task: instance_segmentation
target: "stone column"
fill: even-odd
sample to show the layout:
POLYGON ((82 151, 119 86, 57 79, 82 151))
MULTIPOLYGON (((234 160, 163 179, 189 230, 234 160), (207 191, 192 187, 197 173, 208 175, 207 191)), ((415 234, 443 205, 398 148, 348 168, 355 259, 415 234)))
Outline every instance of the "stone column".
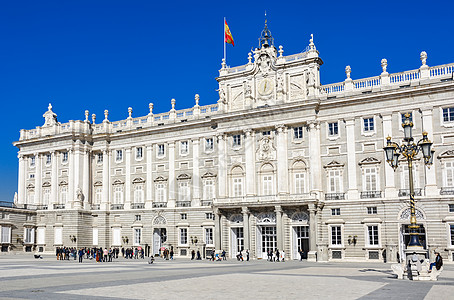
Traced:
POLYGON ((357 183, 357 170, 356 157, 356 153, 355 146, 356 148, 355 134, 355 119, 346 120, 347 155, 348 185, 348 189, 347 196, 349 200, 355 199, 359 199, 359 195, 357 183))
POLYGON ((310 229, 309 236, 309 250, 307 258, 308 261, 312 261, 315 262, 316 260, 317 246, 317 230, 316 213, 315 215, 316 209, 314 204, 309 204, 308 210, 309 212, 309 231, 310 229))
POLYGON ((52 209, 54 208, 54 204, 56 204, 59 202, 58 199, 58 159, 59 155, 55 151, 51 151, 51 197, 48 209, 52 209))
POLYGON ((214 209, 215 217, 215 249, 220 250, 221 248, 221 214, 219 209, 217 208, 214 209))
POLYGON ((80 176, 81 172, 80 173, 81 167, 81 150, 79 145, 77 145, 74 150, 74 167, 73 171, 74 175, 74 189, 73 193, 69 196, 74 200, 74 208, 76 208, 81 209, 80 205, 81 205, 80 201, 78 201, 77 196, 77 190, 81 188, 81 180, 80 176))
POLYGON ((176 195, 176 188, 175 167, 175 142, 174 144, 173 142, 168 144, 169 152, 168 151, 169 172, 169 176, 168 180, 169 186, 169 190, 168 203, 167 207, 171 207, 171 208, 175 207, 176 195))
POLYGON ((242 207, 243 221, 244 240, 244 248, 245 250, 249 250, 250 253, 250 234, 249 215, 249 211, 247 207, 242 207))
POLYGON ((224 134, 220 134, 217 136, 218 140, 218 192, 219 198, 223 198, 227 197, 227 168, 226 157, 225 140, 226 138, 224 134))
POLYGON ((152 166, 152 153, 153 145, 151 144, 146 146, 146 152, 147 150, 146 159, 146 195, 145 208, 147 209, 151 209, 152 207, 153 191, 153 187, 152 166))
POLYGON ((279 206, 275 206, 276 220, 276 224, 277 244, 277 248, 280 250, 278 251, 282 251, 283 247, 283 231, 282 211, 282 207, 278 205, 279 206))
POLYGON ((252 129, 244 130, 245 136, 245 170, 246 176, 245 180, 246 190, 246 196, 251 196, 256 195, 255 182, 255 174, 256 176, 255 167, 255 160, 254 133, 252 129))
POLYGON ((84 197, 83 202, 84 200, 84 209, 91 209, 92 197, 90 190, 90 184, 91 180, 90 167, 91 153, 90 151, 87 147, 84 152, 83 161, 83 166, 82 185, 82 189, 84 197))
POLYGON ((42 191, 42 163, 41 154, 39 153, 35 153, 35 200, 35 204, 38 205, 42 205, 41 197, 42 191))
MULTIPOLYGON (((393 198, 397 197, 397 190, 395 186, 395 175, 394 171, 391 166, 387 163, 386 163, 384 168, 385 172, 385 198, 393 198)), ((386 137, 392 137, 392 114, 386 115, 382 114, 383 124, 383 130, 384 146, 387 142, 386 137)), ((383 160, 386 162, 386 157, 384 150, 383 153, 383 160)))
POLYGON ((193 140, 192 141, 193 149, 192 153, 193 159, 193 172, 192 185, 193 189, 192 193, 193 197, 192 206, 200 206, 200 196, 201 192, 200 188, 199 159, 199 143, 200 145, 199 139, 195 139, 193 140))
POLYGON ((25 196, 26 198, 25 187, 25 180, 26 172, 25 168, 26 164, 23 154, 19 154, 18 157, 19 161, 18 180, 18 191, 17 204, 18 204, 20 208, 26 201, 25 196))
POLYGON ((103 185, 101 209, 104 210, 108 210, 109 208, 110 201, 109 196, 110 182, 110 176, 109 172, 110 170, 109 166, 110 162, 110 152, 108 149, 104 149, 103 152, 103 185))
POLYGON ((132 151, 131 147, 129 147, 125 149, 125 170, 126 168, 125 177, 125 198, 124 209, 130 209, 131 207, 131 184, 132 186, 131 177, 131 151, 132 151))
POLYGON ((288 165, 287 141, 287 128, 283 125, 276 125, 277 141, 277 164, 278 194, 289 194, 289 189, 288 172, 289 174, 288 165))
MULTIPOLYGON (((436 168, 436 163, 429 167, 427 166, 423 167, 425 168, 426 183, 425 190, 426 196, 438 196, 439 192, 437 186, 436 178, 437 176, 436 168)), ((433 108, 432 107, 428 108, 422 108, 422 130, 428 132, 428 137, 431 142, 434 142, 434 138, 433 133, 434 133, 433 126, 433 108)), ((434 157, 434 163, 436 160, 434 157)))
MULTIPOLYGON (((321 164, 320 141, 320 135, 319 137, 320 126, 318 122, 314 121, 309 122, 309 148, 310 156, 309 160, 310 164, 310 168, 311 184, 312 184, 311 191, 317 193, 318 196, 321 191, 321 164)), ((278 157, 282 154, 278 153, 278 157)))
POLYGON ((75 188, 74 187, 74 150, 72 149, 67 149, 69 157, 68 178, 68 185, 67 204, 67 208, 69 209, 73 208, 74 202, 74 196, 73 198, 75 188))

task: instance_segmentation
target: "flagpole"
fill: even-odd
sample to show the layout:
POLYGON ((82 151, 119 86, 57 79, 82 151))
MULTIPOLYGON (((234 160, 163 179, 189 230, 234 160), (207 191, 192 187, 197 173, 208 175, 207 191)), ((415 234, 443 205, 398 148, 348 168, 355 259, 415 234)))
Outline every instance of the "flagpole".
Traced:
POLYGON ((224 61, 226 61, 226 49, 225 36, 226 32, 225 31, 225 24, 226 20, 224 16, 224 25, 223 23, 224 31, 223 41, 224 45, 224 61))

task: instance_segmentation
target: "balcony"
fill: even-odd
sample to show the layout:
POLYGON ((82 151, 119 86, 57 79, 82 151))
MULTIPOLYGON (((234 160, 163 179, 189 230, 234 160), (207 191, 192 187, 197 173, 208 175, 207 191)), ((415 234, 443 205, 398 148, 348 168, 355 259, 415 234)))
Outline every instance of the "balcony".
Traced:
POLYGON ((113 210, 123 210, 124 208, 124 204, 111 204, 110 209, 113 210))
MULTIPOLYGON (((398 197, 406 197, 410 196, 410 190, 408 189, 399 189, 398 197)), ((414 191, 415 196, 422 196, 422 189, 420 188, 415 188, 414 191)))
POLYGON ((92 206, 92 210, 100 210, 100 204, 93 204, 92 206))
POLYGON ((361 192, 360 198, 361 197, 362 199, 377 198, 381 198, 381 191, 368 191, 364 192, 361 192))
POLYGON ((143 209, 145 208, 145 204, 143 203, 132 203, 131 205, 131 209, 143 209))
POLYGON ((53 204, 53 208, 57 210, 58 209, 65 209, 65 204, 53 204))
POLYGON ((325 200, 345 200, 345 193, 326 193, 325 196, 325 200))
POLYGON ((213 199, 214 204, 232 204, 251 203, 255 204, 268 203, 296 202, 298 203, 305 200, 312 200, 316 199, 316 193, 303 193, 301 194, 287 194, 275 195, 277 194, 269 195, 247 196, 234 197, 220 198, 213 199))
POLYGON ((201 206, 211 206, 213 204, 213 200, 201 200, 201 206))
POLYGON ((191 201, 176 201, 176 207, 191 207, 191 201))
POLYGON ((167 202, 153 202, 153 203, 152 207, 155 208, 166 208, 167 206, 167 202))
POLYGON ((442 187, 440 191, 440 195, 454 195, 454 187, 442 187))

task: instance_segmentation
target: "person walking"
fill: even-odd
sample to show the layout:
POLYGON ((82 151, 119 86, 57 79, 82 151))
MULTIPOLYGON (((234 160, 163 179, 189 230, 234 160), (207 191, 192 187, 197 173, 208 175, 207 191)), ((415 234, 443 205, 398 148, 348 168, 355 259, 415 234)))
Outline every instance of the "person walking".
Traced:
POLYGON ((276 249, 275 254, 277 263, 278 262, 280 261, 280 253, 278 249, 276 249))
POLYGON ((79 263, 82 263, 83 261, 84 250, 85 249, 81 248, 79 250, 78 256, 79 254, 79 263))
POLYGON ((285 252, 286 251, 282 250, 281 255, 281 261, 284 262, 285 262, 285 252))
POLYGON ((246 260, 249 261, 250 257, 249 251, 247 248, 246 253, 246 260))
POLYGON ((191 253, 191 260, 194 260, 195 258, 195 250, 192 250, 191 253))

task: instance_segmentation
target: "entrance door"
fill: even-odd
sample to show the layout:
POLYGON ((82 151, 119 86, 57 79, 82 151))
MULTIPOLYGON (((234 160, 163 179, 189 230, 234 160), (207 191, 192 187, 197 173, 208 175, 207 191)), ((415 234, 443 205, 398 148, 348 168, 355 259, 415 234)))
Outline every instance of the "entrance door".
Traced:
POLYGON ((236 256, 240 251, 244 250, 244 234, 243 227, 237 227, 231 229, 231 250, 230 257, 236 257, 236 256))
POLYGON ((301 257, 299 253, 300 248, 304 253, 303 258, 307 258, 307 254, 309 250, 309 226, 294 226, 293 229, 293 256, 292 254, 293 259, 300 259, 301 257))
POLYGON ((166 228, 156 228, 154 229, 153 238, 153 255, 159 255, 160 253, 160 249, 162 246, 162 244, 166 242, 167 236, 166 232, 166 228))
MULTIPOLYGON (((400 258, 401 262, 405 257, 405 255, 404 251, 407 247, 408 244, 410 240, 410 231, 409 224, 403 224, 401 227, 401 236, 400 243, 401 241, 400 248, 400 258)), ((423 224, 418 224, 420 228, 416 229, 419 234, 419 241, 421 245, 422 245, 424 249, 427 249, 426 238, 425 229, 423 224)))
POLYGON ((276 226, 259 226, 260 239, 261 243, 261 252, 260 250, 262 259, 267 259, 267 256, 268 250, 273 251, 275 251, 277 247, 277 241, 276 226))

